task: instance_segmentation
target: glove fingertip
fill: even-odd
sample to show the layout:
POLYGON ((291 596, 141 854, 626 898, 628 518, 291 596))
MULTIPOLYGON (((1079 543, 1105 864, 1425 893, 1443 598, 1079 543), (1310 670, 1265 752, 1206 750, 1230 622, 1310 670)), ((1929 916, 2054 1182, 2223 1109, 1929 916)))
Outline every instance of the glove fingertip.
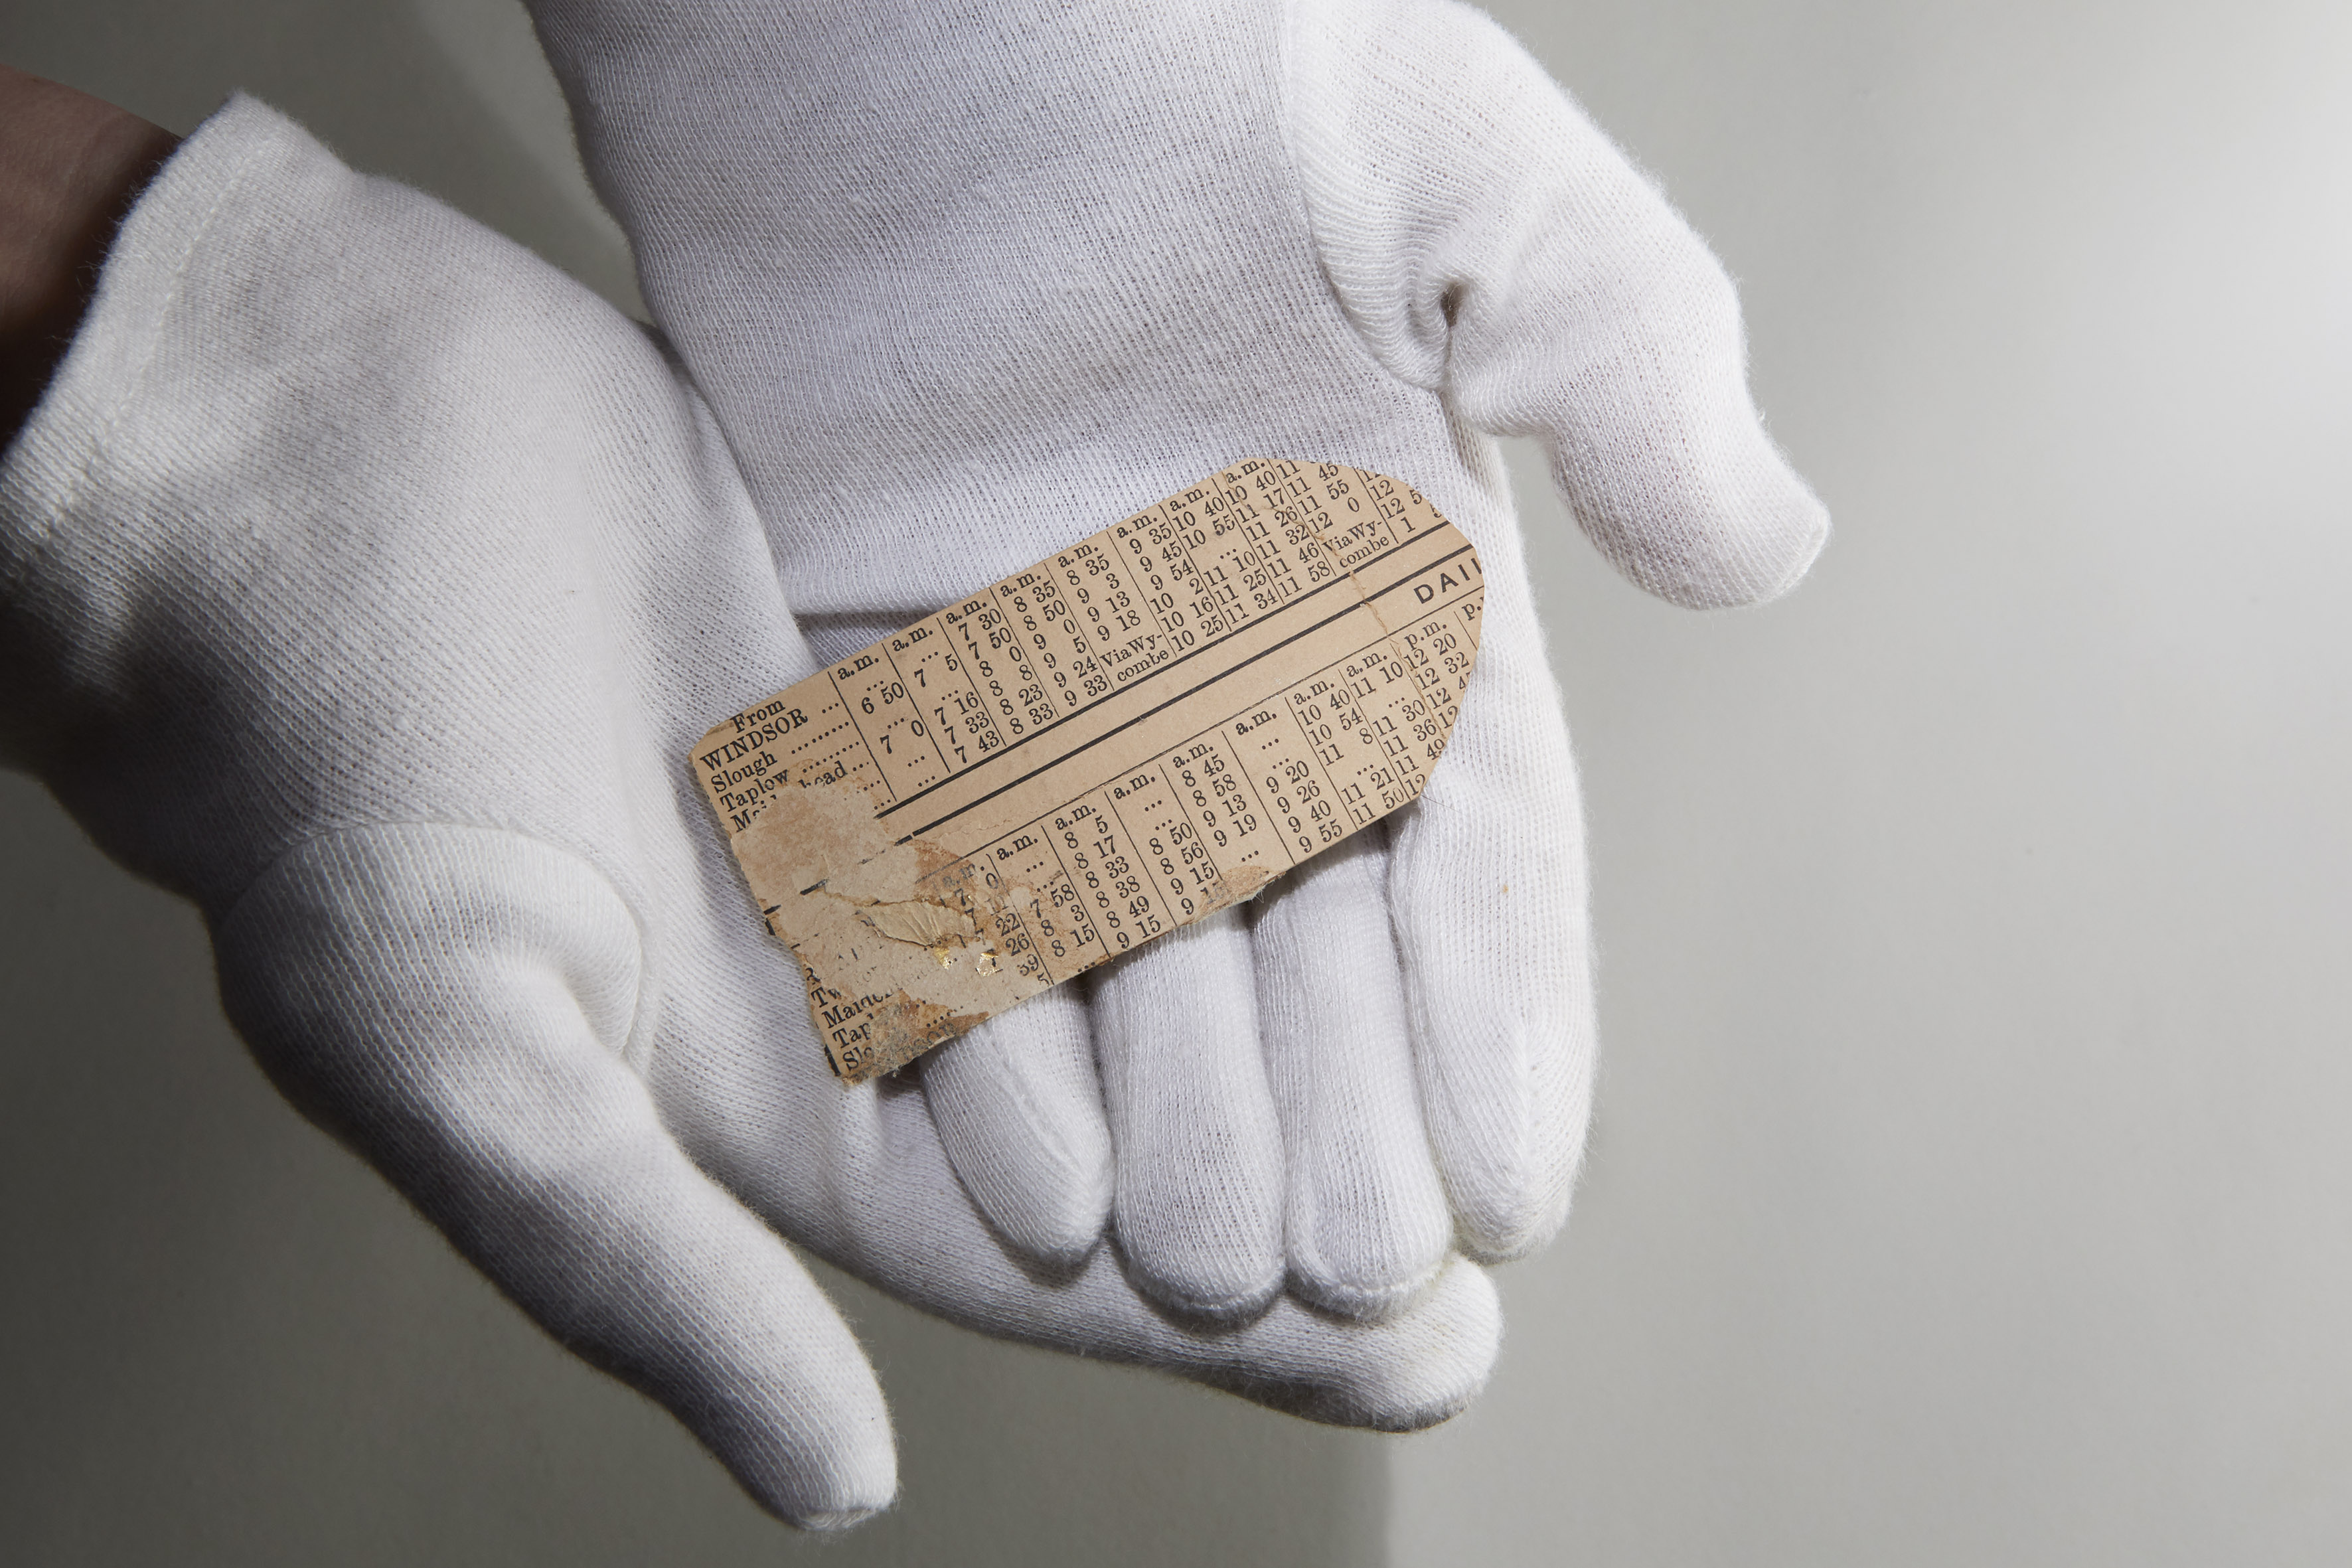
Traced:
POLYGON ((1560 461, 1556 477, 1589 536, 1621 574, 1644 590, 1685 608, 1709 610, 1762 604, 1782 595, 1802 580, 1824 547, 1831 531, 1828 510, 1766 435, 1750 408, 1743 406, 1711 432, 1700 427, 1679 432, 1671 458, 1645 450, 1633 464, 1615 453, 1560 461))
POLYGON ((1517 1261, 1538 1252, 1556 1237, 1565 1222, 1568 1206, 1564 1204, 1542 1213, 1511 1216, 1462 1215, 1457 1218, 1456 1245, 1465 1257, 1486 1266, 1517 1261))
POLYGON ((890 1509, 897 1501, 898 1483, 895 1450, 886 1433, 880 1445, 866 1445, 856 1453, 832 1452, 825 1475, 813 1478, 803 1472, 792 1471, 765 1485, 751 1480, 743 1467, 731 1467, 752 1497, 766 1511, 798 1529, 824 1534, 848 1530, 890 1509))
POLYGON ((824 1471, 815 1477, 796 1469, 781 1478, 774 1487, 751 1487, 753 1498, 769 1511, 796 1528, 818 1533, 845 1531, 892 1508, 898 1490, 895 1448, 885 1419, 878 1435, 845 1443, 835 1437, 824 1471))
POLYGON ((1000 1201, 978 1204, 992 1227, 1006 1244, 1035 1262, 1055 1271, 1074 1270, 1083 1265, 1100 1243, 1108 1220, 1112 1197, 1109 1163, 1107 1156, 1099 1163, 1098 1174, 1085 1184, 1073 1186, 1051 1195, 1053 1201, 1021 1203, 1000 1201))
POLYGON ((1265 1245, 1265 1236, 1258 1235, 1259 1247, 1248 1247, 1252 1232, 1264 1232, 1268 1227, 1243 1221, 1231 1227, 1237 1246, 1204 1252, 1199 1248, 1154 1247, 1149 1235, 1120 1248, 1129 1283, 1170 1316, 1207 1329, 1252 1322, 1264 1315, 1280 1296, 1286 1279, 1277 1251, 1265 1245))
POLYGON ((1342 1279, 1325 1270, 1293 1264, 1288 1279, 1289 1289, 1301 1300, 1324 1311, 1362 1322, 1381 1322, 1411 1307, 1437 1279, 1442 1265, 1437 1263, 1399 1278, 1370 1285, 1342 1279))
POLYGON ((1500 1136, 1489 1126, 1470 1140, 1455 1139, 1444 1164, 1447 1190, 1454 1210, 1456 1247, 1479 1264, 1507 1263, 1528 1256, 1546 1247, 1566 1225, 1580 1160, 1585 1118, 1583 1112, 1564 1110, 1552 1101, 1539 1111, 1532 1105, 1521 1108, 1528 1119, 1516 1140, 1500 1136))
POLYGON ((814 1533, 830 1533, 848 1530, 877 1515, 887 1509, 887 1503, 872 1508, 812 1512, 790 1518, 789 1521, 797 1527, 814 1533))

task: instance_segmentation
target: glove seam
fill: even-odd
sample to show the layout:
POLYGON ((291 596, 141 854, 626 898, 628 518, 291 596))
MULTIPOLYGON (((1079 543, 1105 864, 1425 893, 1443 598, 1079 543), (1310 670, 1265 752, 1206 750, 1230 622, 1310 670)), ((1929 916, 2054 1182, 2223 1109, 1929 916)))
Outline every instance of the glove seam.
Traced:
MULTIPOLYGON (((1446 405, 1443 376, 1436 385, 1424 385, 1407 377, 1388 363, 1377 351, 1341 293, 1333 275, 1307 189, 1307 178, 1294 123, 1296 63, 1298 52, 1294 36, 1299 24, 1300 0, 1281 0, 1276 45, 1276 120, 1293 199, 1314 257, 1317 273, 1328 299, 1345 324, 1347 338, 1357 353, 1389 381, 1446 405)), ((1453 335, 1448 331, 1446 358, 1449 363, 1453 335)))
MULTIPOLYGON (((165 289, 145 330, 146 342, 129 380, 100 420, 55 498, 37 516, 26 518, 26 549, 0 583, 0 602, 14 603, 60 529, 82 501, 100 462, 131 408, 146 390, 147 380, 161 352, 167 322, 180 302, 194 257, 211 237, 224 210, 241 190, 264 148, 258 144, 246 151, 233 164, 225 184, 204 210, 171 267, 165 289)), ((64 385, 77 358, 89 345, 101 309, 107 304, 105 274, 117 265, 120 247, 146 203, 162 189, 189 148, 203 136, 202 127, 176 150, 117 229, 89 307, 39 404, 7 451, 0 454, 0 468, 20 463, 45 414, 53 411, 52 396, 64 385)))
POLYGON ((1049 1118, 1045 1115, 1027 1079, 1020 1073, 1007 1074, 1010 1089, 1008 1098, 1037 1146, 1066 1174, 1076 1176, 1085 1173, 1049 1118))

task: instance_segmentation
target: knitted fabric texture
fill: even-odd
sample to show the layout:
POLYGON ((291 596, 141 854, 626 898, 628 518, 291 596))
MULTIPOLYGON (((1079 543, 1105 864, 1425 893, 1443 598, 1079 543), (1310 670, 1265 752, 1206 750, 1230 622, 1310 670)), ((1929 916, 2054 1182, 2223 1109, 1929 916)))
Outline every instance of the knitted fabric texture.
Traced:
POLYGON ((1045 1258, 1083 1256, 1106 1216, 1138 1281, 1172 1307, 1242 1319, 1285 1285, 1326 1309, 1373 1317, 1415 1299, 1455 1247, 1492 1259, 1538 1247, 1563 1220, 1587 1124, 1594 1047, 1583 846, 1573 763, 1535 616, 1496 435, 1540 437, 1577 515, 1605 557, 1650 591, 1700 607, 1765 598, 1800 577, 1825 536, 1823 510, 1767 439, 1748 395, 1738 308, 1724 271, 1658 195, 1513 41, 1477 12, 1440 1, 1213 0, 1184 5, 531 0, 596 184, 635 240, 645 296, 724 431, 808 637, 825 658, 856 647, 1243 455, 1323 458, 1408 479, 1476 543, 1488 583, 1481 658, 1446 754, 1422 799, 1341 860, 1306 868, 1255 902, 1018 1009, 925 1059, 926 1094, 955 1167, 1003 1236, 1045 1258))
POLYGON ((195 900, 213 931, 224 1004, 265 1070, 302 1110, 371 1162, 509 1297, 576 1352, 666 1404, 771 1510, 812 1526, 852 1522, 893 1497, 896 1461, 882 1395, 851 1334, 784 1244, 786 1237, 917 1306, 994 1334, 1158 1367, 1324 1420, 1410 1428, 1457 1410, 1486 1377, 1499 1331, 1491 1285, 1457 1263, 1407 1312, 1378 1326, 1344 1323, 1284 1302, 1233 1333, 1202 1336, 1153 1309, 1104 1250, 1048 1276, 1008 1248, 966 1197, 921 1098, 900 1086, 845 1090, 825 1070, 786 957, 745 910, 741 886, 678 758, 705 723, 813 668, 725 431, 652 337, 533 258, 411 190, 355 175, 272 111, 237 100, 187 141, 126 222, 81 334, 0 473, 0 737, 118 860, 195 900))

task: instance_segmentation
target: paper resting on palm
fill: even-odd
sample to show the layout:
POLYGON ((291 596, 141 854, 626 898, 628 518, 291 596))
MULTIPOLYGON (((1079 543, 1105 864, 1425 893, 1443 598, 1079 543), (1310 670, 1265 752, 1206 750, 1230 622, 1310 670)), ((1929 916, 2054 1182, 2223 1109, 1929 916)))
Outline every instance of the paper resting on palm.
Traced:
POLYGON ((814 1022, 836 1074, 853 1084, 894 1068, 1039 991, 1255 893, 1279 875, 1416 798, 1443 753, 1475 658, 1484 580, 1470 543, 1406 482, 1336 464, 1255 458, 1236 463, 718 724, 694 747, 690 764, 729 836, 761 914, 803 963, 814 1022))

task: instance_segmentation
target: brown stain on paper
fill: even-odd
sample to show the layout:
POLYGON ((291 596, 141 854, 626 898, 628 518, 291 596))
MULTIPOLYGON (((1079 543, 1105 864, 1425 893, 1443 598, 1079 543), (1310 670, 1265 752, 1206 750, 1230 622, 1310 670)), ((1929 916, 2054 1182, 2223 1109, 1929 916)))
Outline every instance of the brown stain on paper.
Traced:
MULTIPOLYGON (((1246 460, 715 727, 698 743, 692 762, 768 926, 803 964, 814 1023, 834 1069, 848 1084, 894 1069, 1062 980, 1174 929, 1166 919, 1146 921, 1146 904, 1185 924, 1254 898, 1286 869, 1410 802, 1451 734, 1454 692, 1466 687, 1467 659, 1441 686, 1412 639, 1462 605, 1457 623, 1445 624, 1474 658, 1476 641, 1475 555, 1419 494, 1398 481, 1336 466, 1246 460), (1123 656, 1104 638, 1100 603, 1077 591, 1089 579, 1097 590, 1123 572, 1138 589, 1171 527, 1188 531, 1208 517, 1237 574, 1239 518, 1296 524, 1288 543, 1298 615, 1284 593, 1263 600, 1255 617, 1236 611, 1231 628, 1184 656, 1194 662, 1181 679, 1191 690, 1231 691, 1243 722, 1195 732, 1197 720, 1154 717, 1188 692, 1150 698, 1151 706, 1120 727, 1146 726, 1138 736, 1171 764, 1137 763, 1145 747, 1122 742, 1124 763, 1106 749, 1101 777, 998 841, 987 857, 914 835, 902 841, 882 813, 905 803, 893 787, 919 796, 953 784, 982 751, 941 777, 923 758, 947 755, 920 722, 905 726, 957 679, 957 656, 994 660, 997 676, 1031 664, 1029 651, 952 641, 954 618, 984 614, 989 605, 1028 606, 1024 615, 1057 597, 1095 604, 1092 650, 1107 670, 1123 656), (1370 614, 1374 637, 1333 665, 1329 647, 1282 651, 1330 622, 1332 600, 1307 606, 1298 584, 1315 584, 1317 547, 1344 573, 1343 588, 1370 614), (1318 715, 1337 705, 1385 717, 1334 742, 1318 715), (1419 724, 1428 761, 1395 764, 1383 737, 1419 724), (1248 857, 1216 870, 1210 845, 1227 846, 1225 828, 1245 834, 1239 815, 1254 807, 1272 833, 1214 850, 1214 857, 1248 857), (1466 557, 1458 600, 1431 611, 1431 593, 1445 563, 1466 557), (1177 747, 1202 760, 1213 747, 1239 773, 1219 780, 1221 763, 1210 758, 1178 788, 1177 747), (1287 770, 1312 755, 1327 792, 1293 784, 1308 776, 1286 770, 1279 780, 1269 771, 1288 755, 1287 770), (1349 561, 1332 531, 1344 523, 1354 542, 1388 535, 1349 561), (1372 665, 1397 669, 1383 679, 1419 682, 1374 695, 1372 665), (1306 751, 1269 752, 1266 737, 1295 734, 1306 751), (1098 834, 1117 833, 1114 847, 1097 852, 1080 847, 1098 834), (1347 780, 1359 805, 1334 818, 1347 780), (1444 723, 1433 742, 1426 721, 1434 702, 1444 723), (1356 510, 1350 483, 1376 510, 1356 510), (1391 763, 1391 782, 1382 785, 1378 764, 1391 763), (1136 811, 1160 811, 1158 817, 1132 818, 1136 811)), ((1129 687, 1111 681, 1090 705, 1141 687, 1172 650, 1145 657, 1118 680, 1142 674, 1129 687)), ((1087 752, 1085 744, 1056 753, 1049 744, 1022 754, 1029 777, 1087 752)), ((977 801, 940 808, 940 821, 973 810, 977 801)), ((1242 536, 1268 539, 1267 552, 1281 549, 1259 528, 1242 536)), ((1026 734, 1025 744, 1055 732, 1051 727, 1026 734)))

